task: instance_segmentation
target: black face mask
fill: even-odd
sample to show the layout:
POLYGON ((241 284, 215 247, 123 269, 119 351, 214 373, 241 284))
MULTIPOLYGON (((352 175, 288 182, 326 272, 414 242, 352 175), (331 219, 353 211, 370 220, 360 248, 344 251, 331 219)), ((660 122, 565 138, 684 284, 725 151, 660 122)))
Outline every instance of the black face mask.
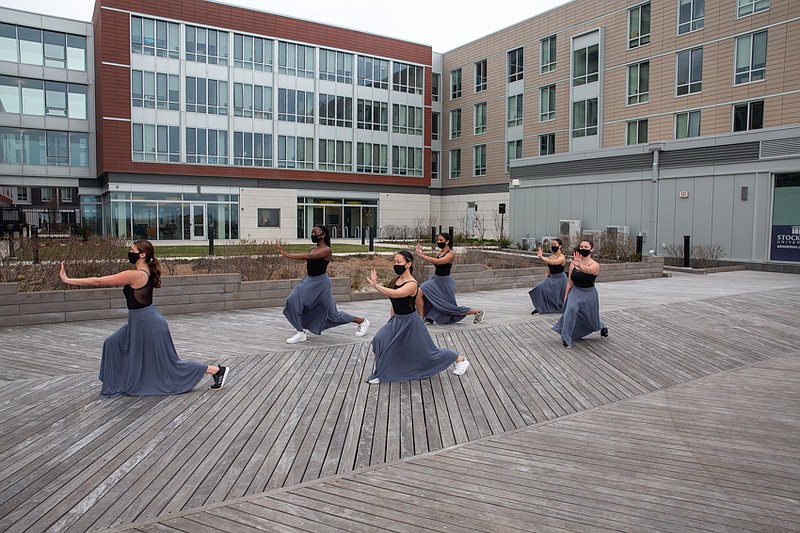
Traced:
POLYGON ((393 265, 394 272, 398 275, 398 276, 403 274, 406 270, 406 269, 405 265, 393 265))
POLYGON ((446 242, 437 242, 437 246, 441 249, 444 249, 446 245, 446 242))
POLYGON ((551 248, 554 253, 558 251, 559 249, 559 247, 557 246, 552 246, 551 248))
POLYGON ((130 252, 128 252, 128 257, 129 261, 131 264, 135 264, 139 259, 139 257, 140 253, 130 252))
POLYGON ((586 257, 590 255, 591 254, 591 250, 584 249, 580 249, 579 252, 581 256, 586 257))
POLYGON ((319 236, 314 234, 312 234, 311 237, 311 242, 316 244, 319 240, 319 236))

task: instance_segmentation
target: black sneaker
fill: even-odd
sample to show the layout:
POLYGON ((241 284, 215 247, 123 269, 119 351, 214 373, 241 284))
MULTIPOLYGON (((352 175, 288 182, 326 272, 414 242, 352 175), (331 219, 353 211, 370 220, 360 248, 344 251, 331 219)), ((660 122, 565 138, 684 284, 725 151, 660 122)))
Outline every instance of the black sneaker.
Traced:
POLYGON ((608 336, 608 329, 607 327, 603 327, 600 331, 601 338, 602 337, 607 338, 608 336))
POLYGON ((218 390, 222 389, 225 383, 227 377, 229 373, 228 367, 223 366, 219 366, 219 371, 211 376, 214 382, 209 389, 214 390, 218 390))
POLYGON ((539 314, 539 311, 536 309, 534 309, 531 313, 531 315, 534 315, 539 314))

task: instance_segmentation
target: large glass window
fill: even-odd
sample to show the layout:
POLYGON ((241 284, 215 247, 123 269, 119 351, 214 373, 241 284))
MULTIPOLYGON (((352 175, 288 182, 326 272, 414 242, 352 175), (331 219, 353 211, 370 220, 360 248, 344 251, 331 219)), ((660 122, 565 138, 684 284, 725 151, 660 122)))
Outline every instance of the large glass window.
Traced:
POLYGON ((700 128, 701 112, 699 110, 684 112, 675 114, 675 138, 678 139, 693 137, 698 137, 700 134, 700 128))
POLYGON ((521 126, 523 123, 524 112, 523 99, 523 94, 509 96, 507 102, 507 126, 510 127, 521 126))
POLYGON ((388 131, 388 103, 384 102, 359 99, 357 102, 357 128, 360 129, 380 131, 388 131))
POLYGON ((273 54, 274 42, 268 39, 241 34, 234 34, 234 66, 248 70, 272 72, 273 68, 273 54))
POLYGON ((424 72, 423 67, 395 61, 393 64, 393 69, 392 90, 414 94, 423 94, 424 76, 424 72))
POLYGON ((87 40, 85 36, 67 35, 67 67, 69 70, 86 71, 87 40))
POLYGON ((217 80, 187 76, 185 84, 186 86, 186 111, 219 115, 227 115, 229 103, 228 100, 228 81, 217 80))
POLYGON ((132 123, 132 161, 163 162, 180 162, 180 155, 179 128, 175 126, 156 126, 148 124, 132 123))
POLYGON ((417 148, 402 146, 392 146, 392 173, 396 175, 418 176, 422 176, 423 152, 421 148, 417 148))
POLYGON ((352 142, 348 141, 325 139, 319 139, 319 170, 326 170, 344 172, 352 172, 352 142))
POLYGON ((649 100, 649 62, 644 62, 628 66, 627 75, 627 104, 631 105, 648 102, 649 100))
POLYGON ((367 143, 357 142, 356 172, 363 173, 384 174, 388 174, 388 145, 373 143, 367 143))
POLYGON ((413 135, 423 135, 423 108, 398 104, 393 104, 393 110, 392 129, 394 133, 399 133, 413 135))
POLYGON ((69 135, 69 165, 75 167, 89 167, 89 137, 87 133, 71 132, 69 135))
POLYGON ((5 61, 15 63, 19 62, 17 38, 17 29, 15 25, 8 24, 0 22, 0 61, 5 61))
POLYGON ((239 166, 273 167, 273 158, 272 135, 268 134, 245 132, 234 132, 234 141, 233 164, 239 166))
POLYGON ((487 148, 485 144, 473 147, 473 176, 485 176, 487 172, 486 160, 487 156, 487 148))
POLYGON ((195 61, 201 63, 218 64, 224 66, 228 64, 228 42, 229 36, 228 32, 221 31, 187 25, 185 29, 185 56, 187 61, 195 61))
POLYGON ((24 130, 22 135, 23 139, 23 163, 30 165, 48 165, 47 155, 46 132, 43 130, 24 130))
POLYGON ((520 138, 520 140, 515 140, 507 142, 506 165, 506 172, 510 171, 510 163, 512 160, 521 158, 523 155, 523 142, 520 138))
POLYGON ((555 133, 549 133, 547 134, 539 135, 539 156, 547 155, 555 154, 555 133))
POLYGON ((186 163, 192 163, 218 165, 228 165, 228 132, 224 130, 219 130, 199 128, 186 128, 186 163))
POLYGON ((352 84, 353 74, 353 54, 327 49, 320 49, 319 54, 319 78, 325 80, 334 81, 341 83, 352 84))
POLYGON ((488 79, 487 60, 485 59, 475 63, 475 92, 481 92, 486 90, 488 86, 488 79))
POLYGON ((17 114, 21 113, 22 109, 21 102, 21 89, 19 79, 15 77, 0 75, 0 112, 4 113, 17 114))
POLYGON ((70 118, 81 119, 87 119, 87 95, 88 87, 83 85, 75 84, 68 84, 68 113, 70 118))
POLYGON ((239 83, 234 83, 234 116, 250 117, 264 119, 273 119, 273 91, 272 87, 239 83))
POLYGON ((456 69, 450 72, 450 100, 456 99, 461 97, 462 93, 462 74, 461 69, 456 69))
POLYGON ((20 81, 22 97, 22 109, 23 114, 41 116, 45 115, 45 102, 44 83, 42 80, 22 79, 20 81))
POLYGON ((45 114, 48 116, 67 117, 67 83, 47 81, 45 84, 45 114))
POLYGON ((764 125, 764 101, 755 101, 751 102, 733 105, 733 132, 761 129, 764 125))
POLYGON ((20 63, 35 65, 39 66, 43 65, 43 47, 41 30, 24 27, 18 27, 17 30, 19 41, 20 63))
POLYGON ((313 169, 314 165, 313 142, 313 138, 309 138, 279 135, 278 138, 278 168, 313 169))
POLYGON ((381 59, 365 56, 358 56, 358 85, 368 87, 372 87, 382 89, 388 89, 389 71, 389 61, 381 59))
POLYGON ((486 132, 488 119, 487 114, 487 102, 482 102, 474 105, 474 134, 478 135, 486 132))
POLYGON ((648 140, 648 119, 642 119, 628 122, 626 126, 626 144, 630 145, 646 143, 648 140))
POLYGON ((0 127, 0 164, 22 164, 22 135, 19 129, 6 127, 0 127))
POLYGON ((461 109, 455 109, 450 111, 450 128, 449 139, 457 139, 461 137, 462 125, 462 118, 461 109))
POLYGON ((628 14, 628 48, 634 48, 648 44, 650 41, 650 11, 651 7, 649 2, 629 9, 628 14))
POLYGON ((549 121, 555 119, 556 113, 556 86, 554 84, 540 88, 540 122, 549 121))
POLYGON ((520 47, 507 53, 507 66, 508 84, 524 78, 524 52, 522 47, 520 47))
POLYGON ((557 65, 556 60, 556 35, 541 39, 540 46, 541 51, 540 68, 541 74, 555 70, 557 65))
POLYGON ((132 53, 178 59, 180 50, 180 24, 136 16, 131 16, 131 49, 132 53))
POLYGON ((737 0, 737 17, 743 17, 769 9, 770 5, 770 0, 737 0))
POLYGON ((278 48, 278 59, 279 73, 292 75, 300 77, 314 77, 315 63, 314 57, 315 53, 315 47, 279 41, 278 48))
POLYGON ((64 33, 49 31, 43 31, 44 45, 44 65, 48 67, 61 68, 66 68, 66 36, 64 33))
POLYGON ((678 13, 678 35, 704 28, 704 0, 679 0, 678 13))
POLYGON ((288 89, 278 89, 278 120, 291 122, 314 123, 314 92, 299 91, 288 89))
POLYGON ((449 151, 449 179, 457 179, 461 177, 461 149, 453 149, 449 151))
POLYGON ((319 118, 320 124, 341 127, 352 128, 353 122, 352 98, 348 97, 319 93, 319 118))
POLYGON ((573 102, 572 135, 573 138, 577 138, 596 135, 598 134, 598 98, 573 102))
POLYGON ((46 135, 47 151, 47 164, 51 166, 67 166, 69 163, 69 150, 68 133, 59 131, 47 131, 46 135))
POLYGON ((677 79, 676 92, 678 96, 688 94, 699 92, 702 90, 703 48, 696 48, 696 49, 684 51, 677 54, 677 79))
POLYGON ((767 44, 767 31, 763 31, 754 34, 741 36, 736 39, 736 51, 735 84, 746 83, 765 79, 766 70, 767 44))
POLYGON ((595 44, 587 47, 575 50, 573 54, 573 85, 577 86, 598 81, 599 63, 599 46, 595 44))

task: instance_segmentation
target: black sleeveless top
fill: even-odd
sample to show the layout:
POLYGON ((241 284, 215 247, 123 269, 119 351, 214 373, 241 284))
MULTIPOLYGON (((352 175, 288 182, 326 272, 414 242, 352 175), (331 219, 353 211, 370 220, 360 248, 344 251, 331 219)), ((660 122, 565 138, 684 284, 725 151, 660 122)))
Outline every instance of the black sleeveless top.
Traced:
MULTIPOLYGON (((406 315, 417 311, 415 301, 418 290, 418 287, 414 294, 410 296, 397 298, 390 298, 394 314, 399 315, 406 315)), ((393 287, 393 288, 397 289, 405 285, 405 283, 401 285, 393 287)), ((417 283, 410 281, 406 283, 417 283)))
MULTIPOLYGON (((435 265, 435 275, 441 277, 446 276, 450 276, 451 273, 452 263, 447 263, 445 264, 435 265)), ((446 253, 444 255, 440 256, 437 255, 437 258, 445 257, 446 253)))
POLYGON ((548 265, 549 272, 551 275, 554 274, 563 273, 565 269, 564 265, 548 265))
POLYGON ((597 275, 590 274, 574 269, 573 270, 571 276, 572 281, 574 286, 581 288, 589 288, 594 286, 597 275))
MULTIPOLYGON (((125 285, 123 288, 123 293, 126 299, 127 308, 130 310, 141 309, 152 305, 153 287, 152 279, 148 271, 148 280, 146 285, 140 288, 136 289, 129 285, 125 285)), ((143 269, 140 270, 147 272, 143 269)))
POLYGON ((326 258, 320 258, 318 259, 307 259, 307 272, 309 276, 318 276, 322 275, 326 273, 329 262, 326 258))

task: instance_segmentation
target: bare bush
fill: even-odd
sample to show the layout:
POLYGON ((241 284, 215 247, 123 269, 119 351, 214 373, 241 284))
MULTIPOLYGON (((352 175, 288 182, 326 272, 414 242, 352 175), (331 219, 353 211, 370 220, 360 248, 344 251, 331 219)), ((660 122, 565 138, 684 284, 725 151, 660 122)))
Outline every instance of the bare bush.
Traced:
MULTIPOLYGON (((719 266, 719 261, 726 256, 726 252, 722 246, 718 244, 709 244, 707 245, 693 245, 690 249, 690 266, 694 268, 699 268, 703 269, 710 268, 715 268, 719 266)), ((673 243, 666 246, 664 252, 665 257, 669 259, 665 263, 672 266, 683 266, 684 248, 683 244, 679 244, 673 243)))
POLYGON ((635 240, 632 236, 623 234, 609 235, 603 232, 594 244, 597 251, 596 257, 601 260, 609 262, 623 262, 638 261, 641 259, 636 252, 636 247, 635 240))

